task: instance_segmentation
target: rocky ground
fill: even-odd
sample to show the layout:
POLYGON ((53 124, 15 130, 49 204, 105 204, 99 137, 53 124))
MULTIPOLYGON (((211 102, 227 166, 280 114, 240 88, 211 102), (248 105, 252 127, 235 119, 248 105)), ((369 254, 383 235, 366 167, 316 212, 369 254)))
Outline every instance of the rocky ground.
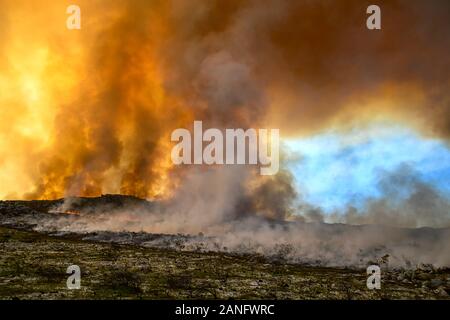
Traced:
POLYGON ((436 270, 426 266, 410 271, 392 270, 382 272, 382 290, 369 290, 366 286, 367 277, 364 270, 324 268, 268 262, 257 256, 236 256, 229 254, 211 253, 180 252, 175 250, 146 248, 140 246, 111 244, 86 241, 71 237, 54 237, 38 233, 0 227, 0 299, 104 299, 108 298, 155 299, 187 299, 196 298, 219 299, 419 299, 450 299, 450 270, 436 270), (67 267, 73 263, 81 267, 81 289, 77 290, 66 289, 67 267))
MULTIPOLYGON (((275 261, 259 255, 196 251, 183 251, 166 248, 148 247, 135 244, 131 241, 111 242, 96 239, 95 234, 89 236, 67 233, 33 232, 32 220, 44 218, 52 203, 40 202, 24 205, 19 202, 0 202, 0 289, 0 299, 192 299, 196 298, 217 299, 444 299, 450 299, 450 269, 437 269, 430 265, 420 265, 407 269, 382 269, 381 290, 369 290, 366 286, 367 275, 365 268, 336 268, 309 266, 275 261), (71 290, 66 288, 67 267, 74 264, 81 268, 81 289, 71 290), (29 215, 23 223, 17 216, 29 215)), ((159 236, 146 234, 138 236, 149 238, 159 236)))

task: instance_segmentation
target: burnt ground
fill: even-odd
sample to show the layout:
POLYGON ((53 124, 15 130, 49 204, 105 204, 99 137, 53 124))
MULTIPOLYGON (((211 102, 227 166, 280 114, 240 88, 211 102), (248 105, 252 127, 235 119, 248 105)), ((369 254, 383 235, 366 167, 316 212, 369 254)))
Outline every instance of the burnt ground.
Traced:
POLYGON ((1 202, 0 208, 0 299, 199 299, 407 299, 450 299, 450 269, 435 269, 427 264, 408 269, 383 269, 381 278, 382 288, 378 290, 369 290, 366 286, 366 270, 362 268, 336 268, 294 264, 270 260, 258 255, 214 252, 181 251, 168 248, 151 248, 129 243, 123 244, 101 241, 70 233, 62 234, 32 231, 33 226, 8 219, 17 214, 29 214, 37 217, 49 209, 53 202, 36 202, 25 204, 18 202, 1 202), (74 264, 81 267, 81 290, 70 290, 66 288, 67 267, 74 264))

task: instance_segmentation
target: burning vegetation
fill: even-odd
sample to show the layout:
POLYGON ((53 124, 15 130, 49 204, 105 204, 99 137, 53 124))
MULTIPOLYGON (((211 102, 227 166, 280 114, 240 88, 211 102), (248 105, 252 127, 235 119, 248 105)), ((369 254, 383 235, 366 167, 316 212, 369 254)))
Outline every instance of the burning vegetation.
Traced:
MULTIPOLYGON (((49 253, 59 247, 67 258, 76 249, 83 253, 88 272, 102 271, 105 279, 114 280, 110 287, 97 288, 106 297, 112 297, 112 288, 125 296, 141 297, 286 298, 309 297, 313 290, 318 297, 351 298, 347 271, 358 278, 357 271, 371 263, 383 264, 388 273, 392 290, 383 292, 389 297, 447 297, 450 230, 450 189, 437 190, 435 163, 429 165, 433 179, 423 179, 404 163, 390 172, 376 171, 376 179, 382 186, 378 195, 330 213, 304 199, 306 192, 294 184, 301 176, 287 165, 303 158, 282 144, 284 140, 306 138, 325 131, 338 135, 355 127, 392 123, 411 128, 418 136, 442 142, 447 148, 450 135, 450 75, 449 50, 450 13, 448 1, 378 1, 384 12, 382 30, 367 30, 365 23, 367 3, 355 0, 332 3, 328 1, 179 0, 79 1, 83 25, 78 31, 65 28, 66 2, 45 3, 41 0, 0 1, 0 200, 0 244, 0 297, 29 297, 26 276, 11 282, 6 273, 36 271, 36 279, 49 278, 58 270, 63 260, 54 260, 49 253), (172 131, 188 127, 200 120, 209 128, 280 128, 280 165, 275 176, 260 176, 258 165, 176 165, 171 161, 172 131), (203 277, 214 279, 205 284, 194 265, 207 258, 212 261, 203 277), (21 262, 22 256, 33 257, 33 250, 49 259, 38 268, 28 260, 21 262), (331 277, 339 273, 335 288, 321 282, 322 274, 331 277), (149 259, 157 272, 152 279, 143 263, 149 259), (428 268, 421 283, 415 276, 419 266, 428 268), (244 278, 243 292, 235 284, 238 276, 244 278), (236 263, 245 271, 241 274, 229 267, 236 263), (307 289, 285 290, 292 283, 307 289), (104 271, 117 259, 116 271, 104 271), (306 276, 304 266, 314 267, 306 276), (155 278, 168 269, 167 277, 155 278), (140 276, 130 275, 142 267, 140 276)), ((86 290, 75 297, 92 297, 97 291, 86 290)), ((353 170, 352 155, 343 173, 353 170)), ((360 291, 363 297, 384 297, 360 291)), ((98 279, 89 278, 93 287, 98 279)))

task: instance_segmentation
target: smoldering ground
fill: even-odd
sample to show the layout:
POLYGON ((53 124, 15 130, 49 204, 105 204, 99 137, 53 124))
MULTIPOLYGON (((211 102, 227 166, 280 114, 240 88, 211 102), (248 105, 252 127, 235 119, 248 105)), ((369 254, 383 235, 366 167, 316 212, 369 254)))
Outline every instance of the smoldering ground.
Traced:
POLYGON ((407 170, 392 177, 387 177, 389 186, 387 192, 392 192, 397 182, 398 192, 405 183, 418 190, 395 205, 386 203, 386 196, 379 203, 369 200, 365 211, 357 212, 350 207, 346 212, 329 216, 310 205, 293 201, 299 197, 291 187, 289 173, 268 177, 264 183, 248 188, 239 183, 231 183, 239 176, 250 174, 250 170, 243 170, 239 167, 219 169, 190 174, 183 189, 171 201, 149 202, 132 197, 116 196, 106 196, 99 198, 72 198, 53 203, 50 209, 53 215, 32 220, 35 230, 60 233, 82 233, 86 239, 186 250, 220 251, 237 254, 258 254, 270 259, 286 262, 330 266, 364 266, 370 263, 381 263, 390 267, 414 267, 420 264, 431 264, 437 267, 450 267, 448 243, 450 236, 449 202, 430 188, 406 177, 407 170), (416 200, 430 207, 425 208, 415 205, 416 200))

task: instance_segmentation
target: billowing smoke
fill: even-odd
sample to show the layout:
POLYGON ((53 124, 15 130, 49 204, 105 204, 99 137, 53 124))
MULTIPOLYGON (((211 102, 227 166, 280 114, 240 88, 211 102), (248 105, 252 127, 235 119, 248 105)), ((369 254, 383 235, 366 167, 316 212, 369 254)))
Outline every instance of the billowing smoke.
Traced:
MULTIPOLYGON (((450 228, 403 228, 388 226, 401 222, 415 223, 417 217, 409 217, 403 212, 392 213, 386 210, 381 217, 371 212, 345 217, 350 223, 376 223, 371 225, 327 224, 320 221, 320 212, 311 208, 301 208, 304 216, 296 215, 294 219, 287 220, 253 214, 237 215, 236 207, 240 205, 243 198, 240 186, 232 183, 243 173, 239 167, 235 169, 219 170, 201 174, 193 173, 188 179, 191 190, 184 190, 177 194, 175 201, 150 203, 144 203, 134 200, 122 206, 115 205, 113 200, 106 199, 105 203, 96 203, 80 208, 77 215, 53 216, 38 222, 36 226, 39 230, 86 233, 85 239, 135 244, 154 247, 171 248, 182 250, 199 250, 229 252, 240 254, 259 254, 267 258, 287 262, 317 265, 357 267, 375 263, 388 263, 389 267, 413 268, 421 263, 431 264, 437 267, 448 267, 450 263, 448 244, 450 237, 450 228), (219 193, 212 191, 206 177, 219 180, 223 183, 219 193), (361 214, 368 214, 370 217, 361 218, 361 214), (165 236, 160 234, 169 234, 178 236, 165 236)), ((64 205, 70 204, 69 211, 78 204, 76 199, 71 204, 67 201, 58 210, 64 209, 64 205)), ((262 213, 275 211, 271 201, 262 213)), ((254 195, 249 199, 255 199, 254 195)))
POLYGON ((387 174, 381 179, 380 184, 382 192, 382 196, 375 199, 368 199, 365 205, 363 212, 359 212, 357 209, 350 207, 344 215, 338 213, 332 216, 330 221, 335 222, 341 222, 353 224, 372 224, 396 226, 413 228, 420 227, 450 227, 450 198, 428 184, 418 179, 416 174, 408 167, 403 167, 393 174, 387 174))

